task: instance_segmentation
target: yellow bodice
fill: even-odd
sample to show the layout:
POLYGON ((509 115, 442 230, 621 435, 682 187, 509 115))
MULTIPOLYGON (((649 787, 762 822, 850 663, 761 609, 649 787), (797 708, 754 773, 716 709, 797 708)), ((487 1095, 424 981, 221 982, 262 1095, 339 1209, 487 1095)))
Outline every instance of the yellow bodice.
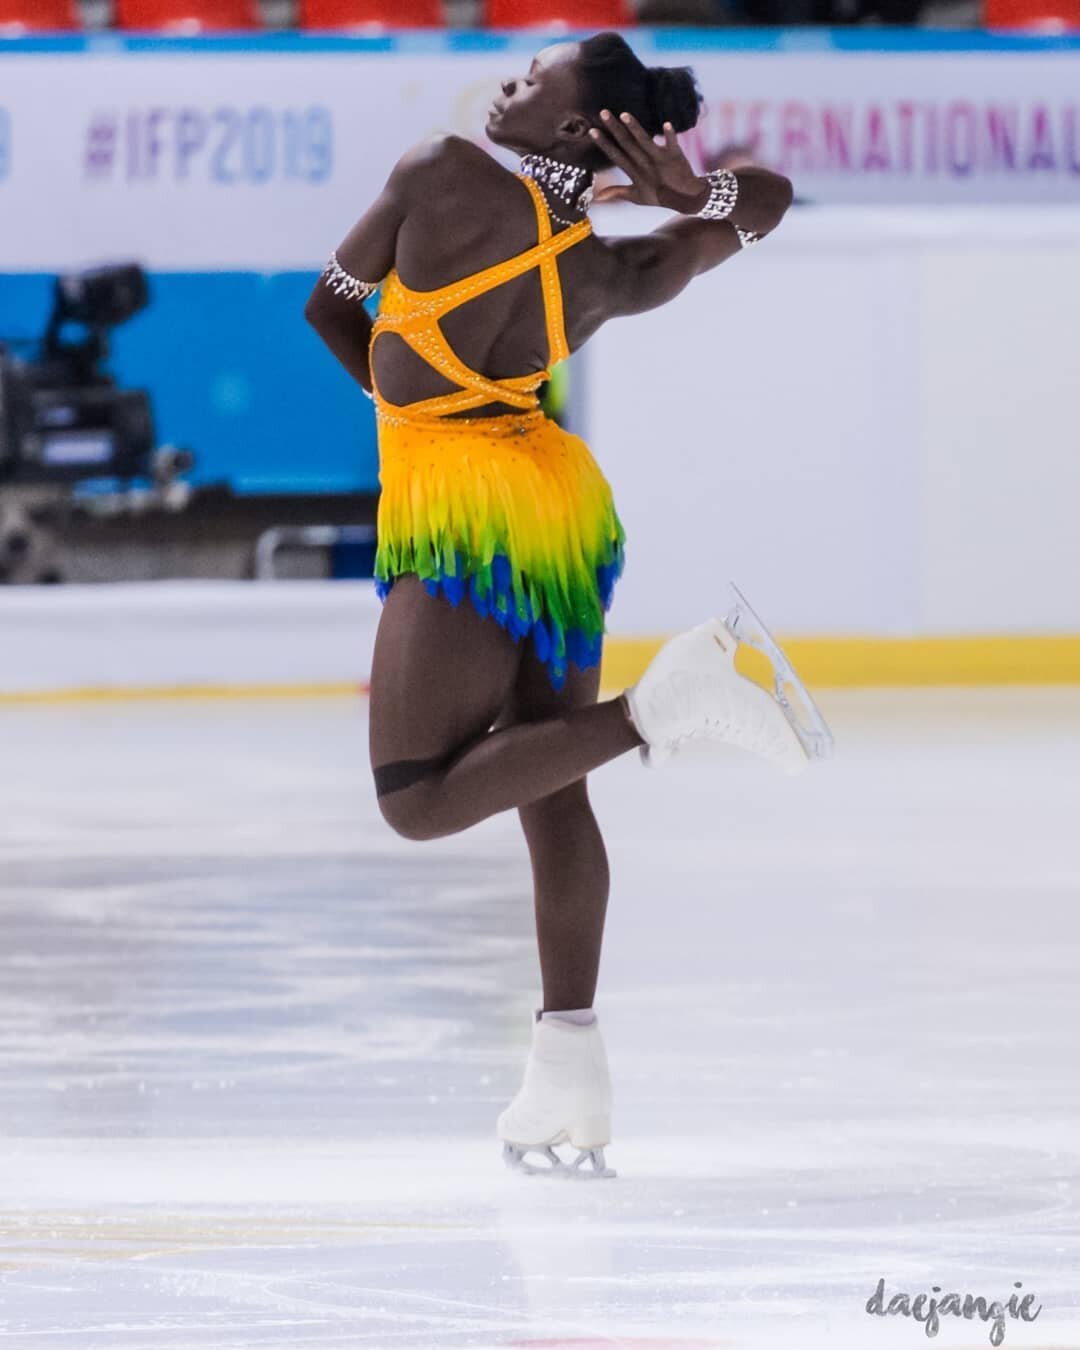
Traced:
POLYGON ((532 196, 537 217, 538 243, 524 252, 433 291, 417 291, 406 287, 394 269, 386 276, 371 339, 372 346, 382 332, 395 332, 421 357, 460 389, 405 405, 392 405, 380 394, 372 369, 372 384, 378 418, 392 424, 427 424, 451 414, 498 401, 526 411, 540 407, 536 389, 550 376, 550 367, 569 354, 564 328, 562 295, 556 256, 592 233, 587 218, 553 235, 547 206, 540 188, 529 176, 517 174, 532 196), (547 368, 520 376, 492 380, 467 366, 450 347, 440 325, 441 317, 465 302, 537 266, 540 270, 549 354, 547 368))

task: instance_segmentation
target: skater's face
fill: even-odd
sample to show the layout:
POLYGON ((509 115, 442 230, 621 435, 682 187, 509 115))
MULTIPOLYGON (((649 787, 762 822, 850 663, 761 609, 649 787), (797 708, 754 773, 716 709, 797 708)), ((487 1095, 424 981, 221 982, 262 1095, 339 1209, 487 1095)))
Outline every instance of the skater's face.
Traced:
POLYGON ((587 153, 591 144, 588 137, 590 121, 581 110, 582 103, 579 74, 580 43, 568 42, 547 46, 534 57, 525 74, 503 79, 489 109, 485 130, 489 139, 520 154, 531 153, 551 154, 571 162, 587 153))

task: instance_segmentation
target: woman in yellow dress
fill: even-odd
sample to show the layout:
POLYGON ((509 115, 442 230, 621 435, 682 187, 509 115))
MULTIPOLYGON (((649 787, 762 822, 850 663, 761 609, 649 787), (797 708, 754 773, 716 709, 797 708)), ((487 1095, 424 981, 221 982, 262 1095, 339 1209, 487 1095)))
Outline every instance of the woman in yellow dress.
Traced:
MULTIPOLYGON (((636 747, 656 761, 690 736, 741 745, 791 767, 806 755, 777 701, 734 673, 731 634, 715 620, 667 644, 634 691, 597 701, 604 615, 623 564, 624 537, 608 485, 584 442, 546 417, 535 394, 554 364, 578 348, 607 320, 665 304, 691 281, 778 226, 792 198, 788 179, 757 167, 698 176, 679 148, 677 134, 695 125, 702 100, 691 69, 646 68, 618 33, 545 46, 523 74, 501 81, 488 114, 486 136, 523 157, 515 173, 468 140, 448 134, 424 142, 401 157, 380 195, 336 250, 308 302, 307 316, 338 359, 375 400, 381 457, 376 582, 385 601, 374 652, 370 705, 370 753, 380 807, 389 825, 410 839, 430 839, 461 830, 499 811, 518 809, 532 859, 543 999, 522 1091, 498 1124, 511 1162, 538 1148, 556 1166, 553 1144, 569 1140, 603 1172, 602 1148, 610 1131, 610 1089, 593 1003, 608 893, 607 855, 585 790, 587 773, 636 747), (597 238, 587 217, 591 198, 667 206, 676 217, 645 236, 597 238), (592 195, 593 172, 613 165, 630 180, 592 195), (382 284, 374 324, 361 302, 382 284)), ((677 353, 657 353, 657 379, 677 353)))

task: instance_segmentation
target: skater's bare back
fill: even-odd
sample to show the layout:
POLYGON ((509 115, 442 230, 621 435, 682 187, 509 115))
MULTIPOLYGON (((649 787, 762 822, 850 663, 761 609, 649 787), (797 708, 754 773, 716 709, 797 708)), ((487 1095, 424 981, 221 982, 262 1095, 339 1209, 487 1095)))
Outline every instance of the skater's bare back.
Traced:
MULTIPOLYGON (((336 251, 340 263, 353 277, 381 281, 393 268, 411 291, 433 291, 525 251, 537 243, 536 211, 523 181, 480 147, 461 137, 450 135, 431 138, 407 152, 395 166, 382 192, 336 251)), ((737 253, 741 246, 734 223, 680 215, 646 235, 603 238, 591 234, 557 256, 569 350, 578 350, 607 319, 642 312, 672 299, 696 276, 737 253)), ((494 380, 545 369, 548 357, 540 274, 535 268, 469 300, 445 316, 441 325, 450 346, 468 366, 494 380)), ((454 387, 392 332, 375 346, 372 357, 380 390, 394 404, 406 404, 447 392, 454 387)), ((764 235, 779 222, 792 197, 788 180, 765 170, 740 170, 743 227, 764 235)), ((349 324, 357 325, 356 306, 317 286, 307 314, 321 331, 347 310, 349 324)), ((633 137, 636 128, 610 119, 609 139, 633 137)), ((467 414, 482 417, 514 409, 493 402, 467 414)), ((359 381, 370 389, 370 371, 359 370, 338 351, 339 356, 359 381)), ((552 219, 554 234, 566 227, 552 219)), ((687 209, 701 202, 687 198, 687 209)))

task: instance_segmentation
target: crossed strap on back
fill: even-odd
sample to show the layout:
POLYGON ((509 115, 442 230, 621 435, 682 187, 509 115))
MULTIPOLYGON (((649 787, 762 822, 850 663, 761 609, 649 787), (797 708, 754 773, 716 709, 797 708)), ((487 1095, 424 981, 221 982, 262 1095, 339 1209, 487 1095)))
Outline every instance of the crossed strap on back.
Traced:
POLYGON ((517 174, 532 196, 537 218, 538 242, 527 251, 433 291, 413 291, 402 283, 395 270, 388 283, 406 302, 401 313, 379 311, 371 341, 382 331, 395 331, 418 355, 462 389, 402 406, 388 404, 375 388, 376 399, 385 407, 410 417, 417 414, 434 418, 496 401, 527 410, 539 406, 534 390, 550 375, 550 366, 570 354, 564 330, 563 304, 556 257, 592 232, 587 218, 553 236, 547 205, 537 184, 525 175, 517 174), (540 269, 549 355, 547 368, 522 376, 491 380, 468 367, 453 351, 442 332, 440 318, 458 306, 535 267, 540 269))

